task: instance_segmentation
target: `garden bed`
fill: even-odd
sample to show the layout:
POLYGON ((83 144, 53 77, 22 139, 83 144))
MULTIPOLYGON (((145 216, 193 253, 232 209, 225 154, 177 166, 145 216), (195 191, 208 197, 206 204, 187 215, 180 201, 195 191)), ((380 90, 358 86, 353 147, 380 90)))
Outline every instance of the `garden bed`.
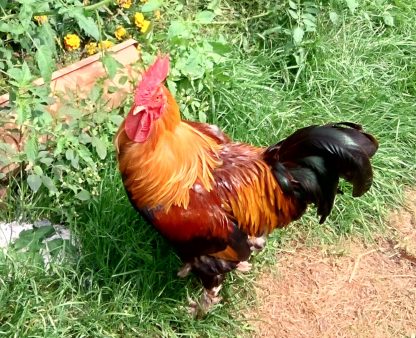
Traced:
MULTIPOLYGON (((72 98, 80 99, 84 99, 90 95, 90 91, 97 82, 103 80, 103 94, 101 98, 106 103, 107 109, 112 109, 117 108, 134 88, 133 84, 136 82, 138 75, 138 65, 134 65, 140 60, 140 55, 137 49, 137 41, 130 39, 108 49, 105 55, 110 55, 113 60, 119 64, 119 68, 112 78, 108 78, 108 71, 102 61, 104 54, 98 53, 59 70, 52 74, 50 84, 50 97, 52 97, 52 103, 48 105, 47 110, 52 116, 56 116, 63 104, 72 98)), ((0 142, 8 144, 10 148, 19 153, 24 148, 27 137, 30 133, 30 129, 18 126, 16 122, 16 114, 12 112, 8 114, 10 120, 4 123, 0 128, 0 142)), ((0 149, 0 153, 7 164, 0 168, 0 173, 6 176, 15 171, 20 166, 7 158, 14 152, 6 152, 2 153, 0 149)), ((0 106, 4 107, 9 105, 9 94, 5 94, 0 97, 0 106)), ((43 78, 39 78, 32 83, 36 86, 41 86, 45 85, 43 78)), ((65 114, 60 114, 60 118, 65 118, 65 114)))
MULTIPOLYGON (((54 98, 54 102, 49 108, 49 112, 56 113, 59 108, 59 101, 63 93, 67 98, 70 91, 72 95, 84 97, 88 94, 95 83, 108 75, 106 69, 101 60, 104 54, 97 53, 72 64, 52 73, 50 84, 51 94, 54 98)), ((137 80, 137 74, 132 65, 139 60, 140 55, 137 49, 138 43, 135 39, 129 39, 108 49, 107 53, 123 66, 112 79, 107 79, 104 83, 105 90, 103 99, 107 101, 110 107, 117 107, 127 94, 132 92, 132 81, 137 80), (117 91, 112 93, 108 91, 108 87, 112 85, 118 86, 117 91), (127 76, 127 80, 120 84, 120 78, 127 76)), ((9 105, 9 94, 7 93, 0 96, 0 108, 9 105)), ((46 84, 43 78, 39 78, 33 81, 33 85, 40 86, 46 84)))

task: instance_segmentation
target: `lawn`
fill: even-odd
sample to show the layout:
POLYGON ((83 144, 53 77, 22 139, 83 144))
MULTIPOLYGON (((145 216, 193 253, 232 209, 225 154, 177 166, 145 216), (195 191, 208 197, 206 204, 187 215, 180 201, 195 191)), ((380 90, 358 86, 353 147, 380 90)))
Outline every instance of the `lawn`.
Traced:
MULTIPOLYGON (((186 311, 187 297, 196 298, 201 291, 197 280, 193 278, 179 279, 175 274, 181 263, 166 242, 134 212, 128 201, 118 173, 111 143, 118 119, 93 121, 99 135, 108 145, 108 155, 104 161, 92 152, 91 159, 97 164, 93 169, 98 178, 76 184, 68 177, 83 178, 83 172, 73 169, 64 175, 67 184, 84 185, 92 197, 84 201, 75 197, 75 191, 60 186, 57 177, 55 184, 61 195, 53 192, 45 185, 34 193, 26 179, 33 169, 22 170, 9 184, 10 188, 0 213, 1 221, 34 221, 47 219, 70 228, 76 239, 73 246, 69 241, 54 242, 55 255, 47 266, 38 258, 43 247, 40 241, 54 231, 33 236, 0 253, 0 337, 31 337, 231 337, 252 335, 252 327, 245 314, 259 302, 253 292, 256 275, 276 260, 275 252, 284 248, 289 249, 294 240, 302 239, 302 245, 311 246, 321 243, 334 243, 353 236, 371 242, 375 236, 387 230, 386 219, 388 212, 403 203, 403 188, 414 186, 416 179, 416 41, 416 3, 411 0, 376 0, 280 1, 225 1, 202 2, 165 1, 160 9, 162 18, 154 35, 141 41, 144 63, 160 50, 170 52, 175 66, 169 86, 175 89, 185 117, 217 124, 234 139, 259 145, 273 144, 302 126, 335 121, 350 121, 361 124, 380 141, 380 148, 373 160, 375 175, 373 188, 364 196, 354 200, 350 195, 350 186, 342 186, 345 194, 337 197, 335 208, 325 224, 319 225, 313 209, 290 228, 273 233, 265 250, 253 258, 254 268, 249 274, 231 273, 223 291, 224 301, 202 320, 193 320, 186 311), (212 58, 200 59, 207 51, 205 41, 220 49, 212 58), (184 66, 182 61, 193 58, 198 66, 184 66), (199 24, 194 16, 201 11, 199 24), (171 37, 164 41, 167 31, 171 37)), ((129 109, 128 105, 110 113, 112 117, 124 113, 129 109)), ((81 122, 72 128, 83 128, 81 122)))

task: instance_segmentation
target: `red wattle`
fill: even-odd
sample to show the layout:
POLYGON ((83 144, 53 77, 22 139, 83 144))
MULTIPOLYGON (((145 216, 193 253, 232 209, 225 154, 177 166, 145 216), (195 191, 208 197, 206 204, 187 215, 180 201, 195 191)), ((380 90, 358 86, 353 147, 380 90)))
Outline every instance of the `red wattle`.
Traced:
POLYGON ((125 130, 127 135, 129 139, 135 142, 142 143, 146 141, 149 137, 152 125, 152 119, 151 114, 145 111, 142 111, 135 115, 130 112, 126 118, 125 126, 125 130))

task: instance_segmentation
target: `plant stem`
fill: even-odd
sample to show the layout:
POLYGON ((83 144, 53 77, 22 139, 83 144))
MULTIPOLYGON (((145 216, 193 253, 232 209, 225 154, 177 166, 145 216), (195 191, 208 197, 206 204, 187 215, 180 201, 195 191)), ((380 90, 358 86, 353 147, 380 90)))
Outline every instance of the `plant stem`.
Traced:
POLYGON ((106 5, 112 1, 113 0, 103 0, 95 4, 89 5, 84 7, 85 10, 90 11, 94 10, 106 5))

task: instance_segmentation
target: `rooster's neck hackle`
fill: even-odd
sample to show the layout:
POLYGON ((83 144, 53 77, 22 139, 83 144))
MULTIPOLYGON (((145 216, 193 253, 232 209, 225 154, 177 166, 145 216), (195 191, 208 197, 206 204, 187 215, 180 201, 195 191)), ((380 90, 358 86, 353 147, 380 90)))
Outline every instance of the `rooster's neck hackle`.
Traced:
POLYGON ((172 95, 166 87, 162 85, 162 90, 167 100, 166 109, 165 111, 157 121, 155 121, 155 129, 152 134, 154 140, 157 141, 163 133, 167 131, 170 132, 174 132, 177 126, 180 124, 181 120, 179 109, 179 107, 172 95))
POLYGON ((195 183, 200 183, 207 191, 212 189, 214 179, 212 173, 215 168, 221 165, 219 154, 221 147, 216 141, 191 126, 181 121, 178 105, 167 89, 163 86, 163 90, 167 97, 167 106, 165 111, 159 119, 155 121, 149 139, 143 143, 136 143, 129 140, 124 131, 124 124, 120 127, 116 140, 120 170, 123 174, 124 183, 129 193, 130 197, 139 208, 145 207, 149 208, 162 207, 168 211, 173 204, 187 208, 189 201, 189 191, 195 183))

